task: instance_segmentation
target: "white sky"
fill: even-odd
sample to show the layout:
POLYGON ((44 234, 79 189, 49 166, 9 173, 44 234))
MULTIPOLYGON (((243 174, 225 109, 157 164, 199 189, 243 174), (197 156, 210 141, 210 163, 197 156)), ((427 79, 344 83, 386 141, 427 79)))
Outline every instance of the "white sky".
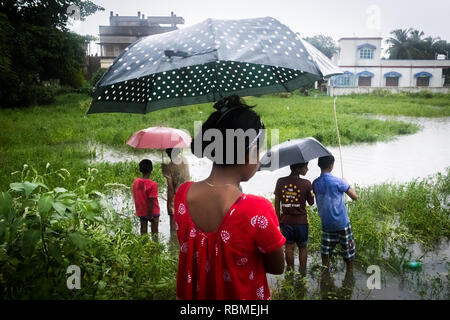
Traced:
MULTIPOLYGON (((377 36, 388 37, 390 32, 395 29, 411 27, 425 32, 425 36, 437 36, 450 42, 450 0, 292 0, 183 0, 91 0, 97 4, 103 6, 105 10, 89 17, 83 22, 73 23, 72 30, 80 34, 87 34, 98 36, 99 25, 109 25, 110 10, 120 15, 137 15, 137 10, 148 16, 169 16, 171 11, 184 18, 186 24, 177 26, 181 28, 198 23, 208 18, 227 19, 239 19, 270 16, 277 19, 304 37, 322 34, 330 36, 336 40, 342 37, 359 36, 377 36)), ((97 45, 93 45, 90 50, 95 54, 97 45)))

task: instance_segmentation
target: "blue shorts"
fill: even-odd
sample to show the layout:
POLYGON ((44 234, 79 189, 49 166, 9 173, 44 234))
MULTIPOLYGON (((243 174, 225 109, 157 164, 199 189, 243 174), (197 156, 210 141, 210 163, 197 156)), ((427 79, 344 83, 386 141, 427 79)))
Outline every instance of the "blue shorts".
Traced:
POLYGON ((294 224, 282 224, 280 227, 283 235, 286 239, 286 243, 291 244, 296 243, 299 248, 304 247, 308 244, 309 225, 307 224, 298 225, 294 224))

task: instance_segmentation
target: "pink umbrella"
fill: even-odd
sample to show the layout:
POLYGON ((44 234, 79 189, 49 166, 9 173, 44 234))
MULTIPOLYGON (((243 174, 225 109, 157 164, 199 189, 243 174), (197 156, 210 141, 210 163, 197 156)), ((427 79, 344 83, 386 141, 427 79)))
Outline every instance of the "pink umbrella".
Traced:
POLYGON ((164 127, 158 126, 160 127, 152 127, 145 129, 139 131, 134 134, 130 138, 127 142, 127 144, 135 148, 154 149, 181 148, 190 146, 191 140, 192 140, 189 134, 181 130, 172 128, 164 127))

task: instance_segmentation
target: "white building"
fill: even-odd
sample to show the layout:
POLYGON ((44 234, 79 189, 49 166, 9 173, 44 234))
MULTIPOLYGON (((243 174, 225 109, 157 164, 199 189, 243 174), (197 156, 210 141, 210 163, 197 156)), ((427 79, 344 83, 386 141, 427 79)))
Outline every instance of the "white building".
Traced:
POLYGON ((355 38, 340 38, 339 43, 340 51, 331 59, 345 74, 331 77, 328 83, 328 95, 338 95, 354 93, 367 93, 377 89, 382 89, 389 90, 393 92, 406 91, 418 91, 425 88, 433 92, 450 92, 449 87, 444 85, 445 81, 443 74, 443 69, 450 68, 450 61, 444 55, 444 60, 397 60, 381 59, 381 50, 382 38, 378 37, 355 38))

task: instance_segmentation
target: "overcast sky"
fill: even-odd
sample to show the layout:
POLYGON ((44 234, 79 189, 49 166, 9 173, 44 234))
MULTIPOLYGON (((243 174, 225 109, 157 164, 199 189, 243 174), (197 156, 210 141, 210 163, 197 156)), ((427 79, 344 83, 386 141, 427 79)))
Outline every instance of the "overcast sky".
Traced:
POLYGON ((172 10, 176 15, 184 18, 186 24, 177 26, 181 28, 198 23, 208 18, 227 19, 238 19, 269 16, 277 19, 304 37, 322 34, 330 36, 336 40, 342 37, 359 36, 377 36, 388 37, 390 32, 395 29, 412 27, 424 31, 426 36, 439 37, 450 42, 450 0, 318 0, 274 0, 270 1, 262 0, 162 0, 91 0, 95 3, 105 8, 105 10, 89 17, 85 21, 76 23, 72 26, 72 30, 78 33, 98 36, 99 25, 109 25, 110 10, 120 15, 137 15, 137 10, 148 16, 169 16, 172 10))

